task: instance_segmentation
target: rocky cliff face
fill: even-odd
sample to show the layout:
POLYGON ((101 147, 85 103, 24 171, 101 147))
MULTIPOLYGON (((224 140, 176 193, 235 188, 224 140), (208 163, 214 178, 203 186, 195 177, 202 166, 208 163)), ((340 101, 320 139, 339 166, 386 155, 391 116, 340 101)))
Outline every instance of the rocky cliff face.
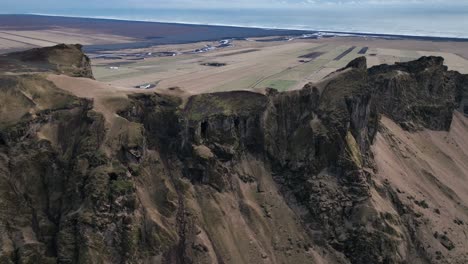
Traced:
POLYGON ((371 85, 375 87, 376 97, 383 99, 379 105, 380 111, 407 129, 415 130, 423 128, 427 128, 435 130, 449 130, 451 124, 453 112, 459 105, 462 99, 464 91, 467 85, 465 76, 457 72, 447 71, 447 67, 443 65, 443 58, 439 57, 423 57, 414 62, 398 63, 395 65, 383 65, 371 68, 369 71, 371 78, 371 85))
MULTIPOLYGON (((460 105, 467 87, 467 76, 446 70, 440 57, 424 57, 417 61, 390 66, 385 65, 367 69, 364 57, 357 59, 319 84, 311 84, 298 91, 280 93, 269 89, 265 95, 242 91, 195 95, 185 100, 175 95, 160 93, 132 94, 122 100, 111 119, 93 107, 93 101, 77 97, 61 89, 41 75, 0 75, 1 100, 5 103, 0 116, 0 260, 5 263, 467 263, 466 241, 442 231, 431 235, 431 212, 420 213, 406 197, 411 190, 404 194, 388 177, 380 155, 380 147, 392 145, 382 138, 394 139, 388 120, 392 120, 413 134, 426 129, 445 131, 451 128, 453 111, 460 105)), ((442 212, 458 222, 446 223, 445 229, 466 231, 468 201, 460 192, 452 190, 451 197, 459 197, 452 205, 458 210, 442 212)), ((61 69, 80 69, 64 72, 72 76, 92 77, 87 59, 83 54, 69 64, 60 64, 61 69)), ((59 58, 63 45, 34 54, 53 54, 59 58)), ((444 175, 436 176, 438 187, 444 188, 444 175)), ((461 178, 467 180, 467 171, 460 168, 461 178)), ((17 58, 30 57, 27 53, 11 55, 17 58)), ((424 207, 429 199, 416 203, 424 207)))
POLYGON ((65 74, 74 77, 80 77, 93 78, 90 59, 82 53, 82 47, 80 44, 72 45, 61 44, 51 47, 37 48, 21 52, 12 53, 0 56, 0 70, 7 72, 19 73, 23 73, 27 72, 34 73, 42 72, 46 73, 51 72, 59 74, 65 74))

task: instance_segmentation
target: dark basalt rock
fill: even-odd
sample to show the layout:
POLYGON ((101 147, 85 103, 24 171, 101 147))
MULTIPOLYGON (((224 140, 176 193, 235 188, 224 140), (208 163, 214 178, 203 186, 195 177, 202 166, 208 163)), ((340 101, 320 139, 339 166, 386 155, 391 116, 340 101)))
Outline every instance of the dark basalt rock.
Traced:
POLYGON ((365 57, 358 57, 350 62, 345 68, 354 68, 362 70, 367 70, 367 61, 365 57))
POLYGON ((443 65, 443 58, 439 57, 423 57, 416 61, 404 63, 398 63, 395 65, 380 65, 369 69, 370 86, 375 90, 375 96, 381 100, 377 106, 380 112, 391 118, 408 130, 417 130, 423 128, 427 128, 435 130, 449 130, 453 111, 459 107, 462 95, 467 88, 465 81, 461 80, 467 77, 455 72, 447 71, 447 67, 443 65))
POLYGON ((440 234, 437 232, 434 233, 434 238, 438 239, 443 246, 448 250, 452 250, 456 247, 455 246, 448 236, 444 234, 440 234))
MULTIPOLYGON (((225 254, 214 247, 196 215, 186 202, 188 189, 201 186, 213 193, 231 193, 241 199, 241 192, 232 179, 238 177, 247 184, 254 184, 257 179, 238 167, 253 158, 270 171, 274 179, 286 201, 303 212, 297 221, 307 232, 308 240, 298 246, 298 250, 310 243, 322 246, 328 255, 340 257, 342 263, 407 263, 411 259, 429 259, 421 249, 414 230, 417 220, 410 208, 404 206, 390 186, 376 187, 372 180, 374 164, 371 147, 378 129, 380 114, 386 115, 408 129, 424 128, 446 130, 450 126, 452 113, 460 103, 466 90, 466 76, 448 71, 439 57, 426 57, 414 62, 379 66, 367 70, 365 58, 358 58, 320 88, 310 84, 298 91, 280 92, 269 90, 265 95, 243 91, 194 95, 184 104, 180 98, 158 94, 130 94, 127 107, 117 113, 121 119, 137 129, 117 134, 115 149, 108 147, 109 134, 103 116, 93 111, 91 101, 68 95, 59 108, 55 105, 35 116, 26 114, 20 118, 11 120, 0 128, 0 223, 0 245, 12 245, 0 248, 0 261, 7 263, 155 263, 206 263, 207 253, 214 255, 219 263, 229 262, 225 254), (395 214, 379 214, 369 200, 372 191, 383 192, 395 209, 395 214), (43 126, 54 127, 59 135, 57 142, 38 137, 38 133, 43 126), (24 230, 35 236, 33 240, 25 239, 24 230), (136 186, 145 186, 143 196, 136 186), (406 236, 400 235, 395 229, 405 230, 406 236)), ((44 62, 64 50, 74 53, 79 47, 61 46, 9 56, 44 62)), ((252 218, 256 213, 240 199, 239 206, 243 213, 252 218)), ((1 90, 14 89, 7 77, 0 75, 1 90)), ((89 77, 87 64, 77 59, 79 73, 89 77)), ((42 86, 54 96, 63 96, 51 84, 42 86)), ((437 239, 448 249, 452 248, 449 238, 437 235, 437 239)), ((267 218, 276 219, 266 206, 262 206, 267 218)), ((35 108, 34 102, 22 101, 26 109, 35 108)), ((260 259, 270 259, 269 255, 261 252, 260 259)), ((259 193, 269 192, 260 186, 259 193)), ((73 70, 67 73, 73 76, 78 72, 73 70)))

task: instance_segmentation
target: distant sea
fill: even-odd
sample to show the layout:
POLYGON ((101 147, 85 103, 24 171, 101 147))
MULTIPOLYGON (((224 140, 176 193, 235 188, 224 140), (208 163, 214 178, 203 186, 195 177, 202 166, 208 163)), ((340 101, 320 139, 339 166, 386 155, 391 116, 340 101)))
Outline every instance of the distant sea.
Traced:
POLYGON ((340 32, 420 36, 458 38, 468 38, 468 4, 460 6, 429 5, 411 5, 399 6, 382 4, 370 8, 363 5, 347 5, 337 8, 328 7, 300 9, 205 9, 201 10, 193 9, 145 9, 131 8, 127 9, 83 10, 61 10, 44 12, 40 14, 100 18, 108 18, 140 21, 173 22, 193 24, 222 25, 279 29, 288 29, 311 30, 340 32))

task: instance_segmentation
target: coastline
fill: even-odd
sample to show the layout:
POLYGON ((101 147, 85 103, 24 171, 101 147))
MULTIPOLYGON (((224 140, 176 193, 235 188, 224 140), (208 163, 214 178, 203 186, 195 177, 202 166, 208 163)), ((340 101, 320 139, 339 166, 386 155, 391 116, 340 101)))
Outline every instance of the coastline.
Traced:
POLYGON ((27 13, 23 14, 0 14, 0 16, 32 16, 43 17, 66 18, 113 21, 133 23, 149 23, 173 25, 196 26, 219 27, 223 27, 245 29, 253 29, 271 31, 288 31, 307 32, 316 32, 336 34, 346 34, 350 36, 382 37, 404 38, 432 40, 453 41, 457 41, 468 42, 468 36, 453 36, 448 35, 444 36, 440 35, 426 35, 428 34, 414 32, 410 34, 404 34, 396 32, 379 32, 351 30, 352 31, 340 30, 335 30, 323 28, 308 28, 304 26, 292 27, 271 27, 260 25, 256 25, 252 26, 239 24, 207 23, 202 22, 161 20, 147 19, 133 19, 124 17, 112 16, 87 16, 55 14, 39 13, 27 13))
MULTIPOLYGON (((382 33, 337 31, 276 28, 249 27, 236 25, 189 23, 140 20, 131 20, 120 18, 67 16, 55 14, 51 15, 39 14, 1 14, 0 19, 0 34, 7 34, 0 37, 6 41, 15 41, 20 44, 34 43, 32 45, 14 48, 13 51, 35 46, 37 42, 41 43, 48 42, 45 38, 28 37, 16 32, 31 31, 44 31, 62 29, 70 29, 81 36, 92 35, 106 35, 118 40, 115 41, 92 41, 83 45, 86 53, 97 53, 116 50, 146 48, 161 45, 183 44, 218 41, 227 39, 236 40, 275 37, 275 39, 258 41, 289 41, 295 39, 315 39, 336 37, 367 38, 390 40, 409 40, 439 42, 468 42, 468 38, 447 37, 416 35, 388 34, 382 33), (119 42, 119 38, 126 39, 119 42)), ((3 48, 3 53, 9 50, 3 48)))
POLYGON ((68 15, 58 14, 36 13, 28 13, 24 14, 0 14, 0 16, 5 15, 24 15, 48 17, 69 18, 94 19, 101 20, 129 22, 156 23, 161 24, 180 25, 199 26, 222 27, 254 29, 278 31, 287 30, 287 31, 310 32, 317 32, 337 34, 347 34, 351 36, 385 37, 424 39, 431 40, 429 39, 452 41, 468 41, 468 36, 440 35, 426 35, 428 34, 414 32, 406 34, 395 32, 379 32, 352 30, 349 31, 345 30, 335 30, 324 28, 317 28, 302 26, 292 27, 284 26, 270 27, 272 26, 255 25, 253 26, 238 24, 211 23, 192 21, 162 20, 150 19, 132 19, 127 17, 109 16, 90 16, 68 15))

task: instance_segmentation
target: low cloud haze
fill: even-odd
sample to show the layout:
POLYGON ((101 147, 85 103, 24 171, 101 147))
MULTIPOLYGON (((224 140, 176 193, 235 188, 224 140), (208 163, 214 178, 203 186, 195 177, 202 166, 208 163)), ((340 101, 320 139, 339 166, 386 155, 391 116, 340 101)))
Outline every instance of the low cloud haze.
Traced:
POLYGON ((77 1, 51 0, 40 1, 34 0, 0 0, 1 6, 0 13, 9 14, 39 14, 118 19, 163 22, 172 22, 202 24, 291 29, 298 29, 330 31, 393 34, 427 36, 459 37, 468 38, 467 27, 468 29, 468 0, 312 0, 231 0, 227 1, 213 0, 174 0, 170 1, 154 0, 120 0, 106 1, 84 0, 77 1))
MULTIPOLYGON (((227 8, 311 8, 329 8, 333 7, 337 8, 350 7, 354 6, 359 7, 397 6, 416 7, 429 8, 437 6, 459 6, 468 7, 467 0, 368 0, 259 0, 255 1, 249 0, 233 0, 229 1, 211 0, 178 0, 168 1, 154 0, 150 1, 146 0, 124 0, 102 1, 88 0, 74 1, 44 0, 46 1, 28 0, 9 1, 3 0, 1 13, 12 13, 37 12, 47 10, 68 10, 77 8, 82 9, 111 8, 113 9, 130 8, 180 8, 184 9, 227 8)), ((468 12, 465 8, 464 12, 468 12)))

